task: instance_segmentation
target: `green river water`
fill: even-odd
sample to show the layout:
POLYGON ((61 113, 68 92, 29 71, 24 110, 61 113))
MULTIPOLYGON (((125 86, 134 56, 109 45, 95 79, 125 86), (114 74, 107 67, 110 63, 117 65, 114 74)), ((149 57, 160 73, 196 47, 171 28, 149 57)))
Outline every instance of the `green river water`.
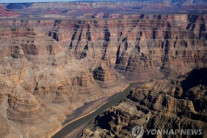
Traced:
POLYGON ((51 137, 54 138, 62 138, 64 137, 72 131, 84 124, 90 121, 96 117, 98 115, 108 108, 112 106, 116 105, 128 95, 130 91, 130 89, 138 85, 136 84, 138 83, 133 83, 131 84, 123 91, 117 94, 111 99, 106 103, 99 108, 97 110, 90 114, 71 123, 67 125, 58 132, 53 136, 51 137))

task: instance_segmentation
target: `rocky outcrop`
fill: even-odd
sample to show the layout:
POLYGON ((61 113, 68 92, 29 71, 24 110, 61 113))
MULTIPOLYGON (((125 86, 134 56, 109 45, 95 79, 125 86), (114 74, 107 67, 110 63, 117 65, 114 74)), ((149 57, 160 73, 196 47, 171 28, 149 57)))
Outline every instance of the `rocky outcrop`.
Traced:
POLYGON ((59 2, 37 3, 38 2, 32 3, 15 3, 5 4, 6 14, 10 10, 20 13, 20 17, 29 17, 34 18, 32 17, 45 18, 58 18, 63 19, 67 18, 74 19, 74 18, 81 19, 95 19, 93 18, 99 19, 108 18, 113 19, 128 18, 133 19, 137 17, 137 13, 148 13, 152 14, 169 13, 183 13, 191 13, 195 14, 200 13, 206 13, 206 0, 139 0, 133 1, 135 0, 129 0, 125 1, 121 0, 106 1, 102 0, 103 1, 93 1, 87 2, 89 1, 67 2, 59 2))
POLYGON ((56 96, 54 100, 53 99, 53 103, 61 103, 66 102, 62 93, 60 92, 56 92, 56 96))
POLYGON ((118 76, 113 72, 104 64, 102 64, 102 65, 95 69, 94 72, 94 77, 96 81, 97 81, 101 88, 106 88, 111 87, 115 85, 117 80, 118 80, 118 76))
MULTIPOLYGON (((184 14, 135 14, 128 14, 117 14, 115 11, 113 15, 102 12, 92 15, 96 19, 84 18, 78 19, 79 15, 73 20, 59 18, 47 19, 37 18, 0 20, 0 102, 5 104, 0 105, 2 118, 8 122, 9 127, 13 128, 12 132, 28 137, 33 136, 32 133, 35 129, 41 130, 38 135, 43 135, 55 129, 48 126, 54 126, 56 128, 66 119, 66 115, 72 113, 78 108, 89 102, 110 96, 126 87, 127 83, 131 80, 137 81, 155 78, 174 78, 196 68, 206 67, 207 56, 206 37, 206 24, 207 16, 203 14, 198 15, 184 14), (47 120, 37 121, 43 116, 39 115, 47 109, 51 110, 53 116, 47 120), (22 96, 20 89, 17 94, 13 92, 20 86, 24 92, 22 96), (24 129, 24 123, 32 126, 32 130, 24 129), (42 129, 47 123, 47 129, 42 129), (38 115, 36 119, 33 112, 38 115), (27 100, 27 94, 31 97, 27 100), (37 125, 40 121, 41 127, 37 125), (111 18, 120 18, 118 19, 109 19, 111 18), (108 18, 107 20, 101 18, 108 18)), ((186 108, 185 116, 203 116, 199 114, 198 107, 206 104, 190 99, 185 99, 180 96, 184 96, 181 86, 173 87, 166 87, 169 82, 163 83, 157 81, 142 86, 150 90, 152 86, 162 92, 160 98, 156 92, 154 98, 152 94, 147 91, 144 99, 134 96, 129 100, 134 101, 146 101, 143 106, 138 106, 144 113, 150 110, 161 110, 167 114, 179 113, 186 108), (176 107, 170 107, 173 102, 176 107), (155 105, 149 108, 148 105, 155 105), (171 96, 165 96, 166 93, 171 96), (185 105, 182 109, 179 107, 185 105)), ((37 7, 46 6, 37 3, 22 8, 31 8, 34 10, 42 11, 37 7)), ((101 6, 94 3, 86 3, 92 6, 101 6)), ((195 97, 199 97, 199 94, 189 93, 195 97)), ((109 127, 119 130, 121 126, 116 129, 114 124, 109 127)), ((199 91, 203 93, 203 87, 199 87, 199 91)), ((68 11, 64 11, 69 15, 74 16, 68 11)), ((81 11, 76 14, 84 15, 81 11)), ((85 5, 81 5, 78 10, 85 5)))
POLYGON ((17 12, 12 11, 7 9, 4 5, 0 5, 0 18, 9 18, 18 17, 20 14, 17 12))
POLYGON ((40 101, 34 97, 31 93, 24 93, 24 92, 22 93, 13 95, 9 95, 8 98, 9 107, 7 111, 7 115, 9 120, 19 121, 23 123, 37 123, 41 121, 41 119, 44 115, 41 112, 43 105, 41 105, 40 101), (42 114, 42 117, 41 116, 40 114, 42 114))
POLYGON ((1 122, 1 127, 0 136, 3 137, 16 137, 29 135, 29 137, 43 137, 47 134, 61 126, 59 122, 61 118, 56 118, 58 111, 56 111, 56 112, 45 103, 39 98, 31 93, 27 92, 23 87, 19 86, 14 89, 12 93, 9 93, 5 92, 2 99, 1 100, 0 112, 1 114, 0 118, 1 122), (50 126, 50 128, 47 127, 50 126))
MULTIPOLYGON (((181 77, 175 80, 154 80, 138 84, 136 88, 131 89, 130 93, 126 99, 121 102, 117 105, 112 107, 101 114, 91 123, 90 127, 84 130, 81 137, 132 137, 132 128, 138 125, 143 125, 145 130, 148 129, 173 130, 177 129, 181 130, 190 129, 201 130, 203 131, 196 136, 205 137, 206 133, 207 122, 206 118, 207 116, 205 103, 206 105, 206 93, 207 83, 199 84, 192 86, 187 90, 183 90, 182 83, 187 80, 196 81, 202 80, 203 79, 190 77, 192 73, 195 74, 194 72, 202 72, 205 74, 207 70, 203 68, 203 70, 194 71, 185 77, 181 77)), ((154 135, 145 131, 144 136, 161 137, 169 137, 169 135, 163 134, 156 134, 154 135)), ((178 133, 174 135, 178 137, 182 137, 182 134, 178 133)), ((194 134, 189 135, 191 138, 194 134)))
POLYGON ((97 94, 98 93, 97 89, 98 91, 98 87, 97 84, 96 84, 94 79, 92 73, 85 71, 86 72, 82 72, 79 77, 74 78, 73 83, 73 85, 78 85, 79 87, 79 93, 84 93, 82 94, 90 95, 97 94), (97 93, 96 92, 97 90, 97 93))

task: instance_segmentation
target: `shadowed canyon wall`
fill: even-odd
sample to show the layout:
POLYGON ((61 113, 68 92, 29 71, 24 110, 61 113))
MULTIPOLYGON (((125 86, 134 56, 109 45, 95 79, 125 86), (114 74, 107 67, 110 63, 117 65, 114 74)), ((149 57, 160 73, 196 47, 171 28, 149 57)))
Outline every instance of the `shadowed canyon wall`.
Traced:
POLYGON ((27 20, 13 19, 1 20, 0 24, 0 100, 1 104, 0 119, 6 122, 0 134, 5 136, 5 131, 9 131, 7 137, 21 135, 27 137, 33 137, 46 136, 58 129, 66 118, 65 114, 69 114, 86 103, 105 97, 110 96, 119 91, 125 88, 130 81, 138 81, 148 80, 154 78, 173 78, 186 73, 195 68, 202 68, 207 66, 207 48, 206 37, 207 39, 206 27, 207 15, 202 15, 172 14, 166 15, 139 14, 132 19, 114 19, 66 20, 54 20, 44 19, 40 20, 34 19, 27 20), (30 124, 30 128, 23 124, 30 124), (52 126, 50 128, 45 126, 52 126))
POLYGON ((145 82, 139 83, 136 87, 131 89, 130 93, 127 98, 123 100, 118 104, 108 109, 96 117, 87 127, 80 136, 84 138, 101 138, 105 137, 109 138, 116 137, 132 137, 132 131, 134 127, 142 125, 144 130, 143 137, 151 137, 155 138, 158 137, 162 138, 177 137, 207 137, 207 114, 206 110, 207 94, 207 81, 206 77, 207 69, 196 69, 184 76, 180 76, 180 77, 176 79, 156 80, 152 80, 145 82), (185 133, 187 129, 189 132, 185 133), (195 83, 200 82, 202 83, 195 83))

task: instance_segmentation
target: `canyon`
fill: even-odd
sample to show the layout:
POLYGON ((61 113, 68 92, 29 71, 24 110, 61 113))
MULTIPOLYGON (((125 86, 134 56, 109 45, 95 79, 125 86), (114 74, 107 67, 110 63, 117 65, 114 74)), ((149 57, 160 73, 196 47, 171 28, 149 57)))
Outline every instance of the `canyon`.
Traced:
POLYGON ((77 1, 75 0, 70 2, 62 2, 38 3, 37 2, 33 3, 32 2, 28 3, 10 3, 8 4, 0 3, 0 10, 1 12, 0 17, 5 19, 10 18, 22 18, 26 19, 30 18, 34 19, 38 19, 42 18, 47 19, 106 19, 133 19, 138 17, 138 14, 197 14, 207 14, 207 5, 205 0, 126 0, 128 1, 120 0, 105 0, 99 1, 95 0, 91 0, 77 1))
MULTIPOLYGON (((207 67, 207 45, 206 41, 207 35, 206 29, 207 19, 207 14, 189 14, 186 9, 177 13, 162 14, 158 11, 154 13, 139 13, 131 9, 127 14, 128 8, 132 8, 133 2, 126 3, 123 11, 120 12, 121 2, 105 4, 110 10, 109 14, 105 12, 107 10, 99 6, 104 4, 96 2, 93 3, 76 2, 72 3, 48 3, 42 4, 38 3, 30 4, 25 4, 17 9, 13 8, 11 4, 1 4, 0 10, 5 11, 0 14, 0 116, 1 123, 0 128, 0 137, 10 138, 27 137, 49 137, 62 128, 63 122, 68 119, 67 116, 73 113, 79 108, 89 103, 103 98, 107 98, 125 89, 132 82, 145 81, 149 82, 141 86, 133 91, 128 98, 130 102, 126 101, 107 111, 103 114, 110 114, 119 110, 127 108, 132 103, 148 100, 157 99, 156 103, 147 103, 138 106, 143 113, 138 113, 144 116, 145 110, 148 112, 149 105, 154 105, 153 110, 160 110, 165 114, 178 114, 178 112, 173 110, 185 104, 186 114, 197 115, 201 120, 202 126, 206 126, 205 121, 206 114, 192 107, 197 101, 178 99, 183 95, 185 99, 187 94, 191 94, 187 89, 185 94, 178 85, 184 80, 174 80, 179 76, 185 75, 194 69, 207 67), (166 99, 170 102, 176 103, 173 109, 166 109, 159 103, 166 99), (143 95, 149 96, 140 100, 143 95), (71 8, 71 11, 61 11, 71 8), (91 14, 87 14, 87 9, 91 12, 91 14), (176 82, 176 88, 173 86, 176 82), (150 82, 147 81, 155 79, 150 82)), ((108 136, 117 136, 126 122, 122 122, 123 124, 118 128, 112 123, 109 131, 105 132, 101 129, 96 132, 86 129, 83 134, 84 137, 92 136, 96 133, 102 133, 108 136)), ((195 88, 196 94, 201 92, 201 94, 205 95, 206 86, 200 86, 195 88)), ((151 126, 156 127, 158 118, 152 113, 151 126)), ((132 105, 129 109, 133 114, 137 112, 132 105)), ((163 119, 167 119, 172 118, 164 115, 163 119)), ((203 11, 206 5, 204 4, 200 10, 203 11)), ((205 102, 201 95, 198 99, 205 102)), ((126 117, 134 116, 130 114, 126 117)), ((185 123, 185 119, 180 122, 185 123)), ((206 104, 201 103, 202 107, 206 104)))
POLYGON ((195 133, 191 135, 187 135, 187 137, 207 137, 207 122, 206 105, 207 99, 206 95, 207 91, 207 81, 206 77, 207 69, 196 69, 186 75, 179 77, 175 79, 161 80, 152 80, 144 82, 138 84, 136 88, 131 89, 130 93, 127 98, 123 100, 117 105, 113 106, 105 111, 99 115, 90 123, 90 127, 85 129, 80 137, 87 138, 91 137, 95 138, 108 137, 106 138, 119 137, 133 137, 132 133, 133 127, 138 125, 142 125, 145 130, 145 133, 143 133, 143 137, 186 137, 186 134, 176 133, 159 133, 155 134, 153 133, 148 134, 148 131, 151 129, 163 130, 168 131, 177 129, 182 130, 188 129, 203 130, 199 133, 195 133))

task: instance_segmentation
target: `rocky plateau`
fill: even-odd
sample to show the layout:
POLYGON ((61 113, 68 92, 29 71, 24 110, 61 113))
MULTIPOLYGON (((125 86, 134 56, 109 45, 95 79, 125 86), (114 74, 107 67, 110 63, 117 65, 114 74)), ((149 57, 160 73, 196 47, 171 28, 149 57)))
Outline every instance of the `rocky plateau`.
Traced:
MULTIPOLYGON (((163 111, 158 115, 167 126, 166 120, 174 121, 180 119, 176 116, 170 116, 178 113, 185 118, 180 120, 181 124, 180 127, 186 125, 186 118, 189 118, 192 124, 200 123, 203 128, 206 124, 205 103, 204 90, 206 90, 205 86, 194 87, 192 91, 188 90, 184 91, 180 84, 181 80, 172 80, 179 76, 184 75, 194 69, 207 67, 207 34, 206 30, 207 20, 207 14, 191 14, 187 12, 183 12, 172 14, 135 13, 135 11, 126 13, 127 8, 120 13, 121 2, 109 3, 110 14, 106 14, 106 9, 100 10, 101 3, 85 3, 78 2, 66 4, 61 3, 57 4, 52 3, 38 4, 40 3, 28 4, 15 8, 11 5, 1 4, 0 11, 0 126, 0 137, 11 138, 28 137, 49 137, 62 127, 63 123, 71 113, 85 104, 105 97, 109 97, 116 93, 121 91, 127 87, 130 82, 145 81, 153 79, 169 79, 165 80, 154 81, 144 84, 133 91, 127 101, 105 112, 107 114, 114 111, 122 113, 119 108, 125 108, 132 104, 137 104, 138 111, 133 105, 129 109, 133 113, 137 112, 142 117, 147 112, 151 113, 151 122, 148 123, 149 127, 154 127, 159 126, 157 119, 158 110, 163 111), (193 94, 202 100, 201 105, 191 99, 184 99, 189 98, 187 94, 193 94), (90 8, 92 14, 87 15, 85 10, 90 8), (202 118, 199 122, 195 122, 194 117, 202 118), (53 16, 59 11, 55 6, 62 10, 57 16, 53 16), (63 9, 69 9, 63 15, 62 11, 63 9), (85 11, 75 12, 74 9, 78 10, 81 9, 85 11), (186 108, 186 114, 180 111, 186 108), (203 108, 196 109, 197 105, 203 108), (35 14, 38 10, 40 14, 35 14), (77 18, 72 19, 73 15, 77 18)), ((123 114, 125 121, 117 121, 123 124, 118 127, 112 124, 106 127, 114 128, 110 131, 104 131, 103 134, 109 136, 121 136, 120 131, 125 124, 129 122, 130 115, 123 114)), ((90 133, 85 131, 83 136, 91 136, 95 131, 90 130, 90 133)), ((126 6, 132 8, 133 3, 129 2, 126 6)), ((102 129, 97 131, 102 133, 102 129)))

